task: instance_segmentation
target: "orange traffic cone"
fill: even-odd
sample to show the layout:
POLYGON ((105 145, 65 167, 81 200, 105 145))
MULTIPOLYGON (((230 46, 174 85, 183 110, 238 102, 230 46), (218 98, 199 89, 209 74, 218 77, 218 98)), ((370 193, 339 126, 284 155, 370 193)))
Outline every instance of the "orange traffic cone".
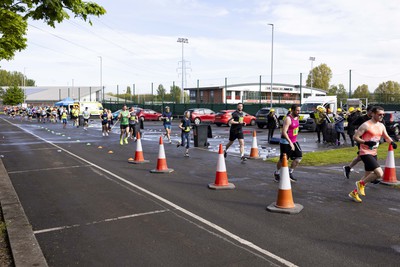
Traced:
POLYGON ((277 201, 268 206, 267 209, 268 211, 282 213, 292 214, 296 214, 300 212, 303 208, 303 206, 299 204, 295 204, 293 201, 291 186, 289 172, 288 163, 286 154, 283 154, 282 162, 282 166, 280 170, 280 174, 279 189, 278 194, 277 201))
POLYGON ((174 169, 168 169, 166 159, 162 136, 160 136, 159 141, 159 153, 158 158, 157 165, 156 169, 150 170, 151 173, 170 173, 174 171, 174 169))
POLYGON ((141 142, 140 133, 138 132, 136 136, 136 146, 135 157, 134 159, 130 158, 128 160, 129 163, 140 164, 144 163, 148 163, 150 161, 144 159, 143 151, 141 142))
POLYGON ((252 148, 251 146, 250 157, 248 158, 252 159, 256 159, 259 158, 259 154, 257 142, 256 132, 254 129, 253 133, 252 148))
POLYGON ((387 157, 386 158, 385 167, 383 177, 381 183, 387 185, 399 185, 400 183, 400 182, 397 181, 394 154, 393 146, 390 144, 389 144, 387 157))
POLYGON ((212 185, 212 183, 208 184, 209 189, 234 189, 235 185, 231 183, 228 182, 228 178, 226 170, 225 159, 223 153, 222 143, 221 145, 220 143, 219 149, 218 160, 217 164, 216 177, 215 181, 212 185))

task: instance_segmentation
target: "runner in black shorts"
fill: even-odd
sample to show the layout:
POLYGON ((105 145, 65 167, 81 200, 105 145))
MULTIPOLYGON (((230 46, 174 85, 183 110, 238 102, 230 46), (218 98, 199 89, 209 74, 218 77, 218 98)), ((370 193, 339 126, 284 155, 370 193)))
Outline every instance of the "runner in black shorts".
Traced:
POLYGON ((294 170, 298 165, 302 159, 302 151, 300 146, 297 141, 297 137, 299 132, 299 119, 300 107, 294 103, 291 108, 291 112, 286 117, 283 124, 282 133, 280 143, 280 159, 277 164, 277 169, 274 173, 274 181, 279 183, 280 177, 280 171, 282 162, 283 154, 287 154, 287 159, 291 159, 292 161, 289 171, 290 180, 295 183, 297 180, 293 175, 294 170))
POLYGON ((241 158, 242 162, 246 161, 247 160, 244 156, 244 137, 242 127, 243 126, 247 125, 246 124, 243 120, 244 116, 243 111, 243 105, 242 103, 238 103, 236 111, 232 113, 232 117, 229 121, 229 122, 231 126, 230 128, 229 141, 225 148, 224 155, 225 158, 227 155, 227 151, 236 139, 239 141, 241 158))

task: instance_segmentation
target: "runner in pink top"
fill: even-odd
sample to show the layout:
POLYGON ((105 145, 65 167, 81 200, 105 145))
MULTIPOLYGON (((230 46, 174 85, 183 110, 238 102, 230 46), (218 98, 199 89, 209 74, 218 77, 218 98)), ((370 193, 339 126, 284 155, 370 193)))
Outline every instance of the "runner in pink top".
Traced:
POLYGON ((279 172, 281 165, 283 154, 286 154, 288 160, 291 159, 292 161, 289 171, 290 178, 293 183, 297 181, 293 176, 293 172, 300 162, 302 158, 302 151, 300 146, 297 141, 297 137, 299 130, 299 117, 300 109, 299 105, 294 104, 291 108, 291 112, 285 119, 283 125, 281 138, 280 143, 280 159, 277 164, 277 169, 274 174, 274 178, 275 182, 279 182, 280 179, 279 172))

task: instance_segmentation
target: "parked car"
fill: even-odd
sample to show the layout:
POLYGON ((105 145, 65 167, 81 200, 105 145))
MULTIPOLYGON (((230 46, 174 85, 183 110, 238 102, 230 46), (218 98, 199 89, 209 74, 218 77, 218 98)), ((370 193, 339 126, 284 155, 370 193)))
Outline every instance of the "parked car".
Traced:
MULTIPOLYGON (((236 110, 222 110, 215 114, 215 122, 214 122, 218 127, 222 125, 227 125, 228 127, 228 122, 231 118, 232 116, 231 114, 236 110)), ((245 112, 243 112, 244 114, 244 122, 248 125, 254 126, 255 125, 256 117, 249 114, 245 112)))
POLYGON ((205 108, 194 108, 186 110, 190 112, 190 121, 196 124, 200 124, 201 122, 205 122, 214 123, 215 119, 215 113, 213 110, 205 108))
POLYGON ((134 108, 137 112, 137 116, 140 117, 138 118, 144 121, 153 120, 151 121, 159 120, 162 115, 162 114, 151 109, 134 108))
POLYGON ((385 111, 385 116, 384 114, 383 122, 389 135, 394 137, 397 141, 400 136, 400 112, 394 111, 385 111))
MULTIPOLYGON (((255 118, 256 116, 256 121, 255 121, 258 127, 258 128, 262 129, 263 128, 267 125, 267 122, 268 118, 267 117, 269 113, 271 108, 262 108, 256 113, 255 118)), ((277 116, 281 126, 283 123, 283 119, 286 115, 288 113, 288 109, 287 109, 283 107, 273 107, 277 116)))

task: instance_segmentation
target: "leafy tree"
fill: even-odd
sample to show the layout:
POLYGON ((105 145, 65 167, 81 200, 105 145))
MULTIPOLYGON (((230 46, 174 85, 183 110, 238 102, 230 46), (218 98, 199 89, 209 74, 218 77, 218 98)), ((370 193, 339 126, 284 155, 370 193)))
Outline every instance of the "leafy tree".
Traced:
POLYGON ((381 83, 375 91, 374 90, 375 101, 383 103, 398 103, 400 100, 400 85, 398 82, 390 81, 386 81, 388 82, 381 83))
POLYGON ((368 87, 369 86, 365 84, 361 84, 363 85, 358 86, 354 92, 352 96, 352 97, 357 98, 368 98, 370 97, 370 93, 368 87))
POLYGON ((180 103, 181 91, 180 87, 179 87, 175 85, 170 87, 171 101, 174 101, 176 103, 180 103))
POLYGON ((1 97, 2 97, 3 101, 3 104, 8 105, 16 105, 24 102, 24 92, 21 88, 16 85, 14 85, 5 90, 1 97))
POLYGON ((132 93, 131 94, 131 90, 130 86, 127 86, 126 94, 131 95, 132 93))
POLYGON ((30 18, 34 20, 42 20, 51 27, 55 27, 55 23, 60 23, 65 19, 69 19, 71 12, 76 17, 77 17, 92 24, 90 18, 88 21, 88 16, 91 15, 99 16, 105 14, 106 10, 101 6, 92 2, 85 2, 81 0, 4 0, 0 2, 0 59, 11 60, 14 56, 16 51, 20 51, 26 48, 27 39, 25 37, 27 29, 27 20, 30 18))
POLYGON ((320 65, 312 69, 309 74, 306 82, 306 86, 311 87, 311 72, 313 77, 313 82, 312 87, 314 88, 318 88, 327 91, 329 90, 329 84, 332 77, 332 72, 330 68, 325 64, 320 64, 320 65))
POLYGON ((157 95, 159 99, 165 99, 166 90, 162 84, 160 84, 157 89, 157 95))
POLYGON ((25 77, 23 73, 17 72, 9 72, 5 70, 0 70, 0 86, 12 86, 16 85, 23 86, 25 79, 25 86, 35 86, 35 81, 31 79, 27 79, 27 77, 25 77))
POLYGON ((345 89, 343 84, 338 84, 340 85, 331 85, 328 90, 327 95, 336 95, 338 99, 339 100, 343 101, 348 98, 348 95, 346 89, 345 89))

